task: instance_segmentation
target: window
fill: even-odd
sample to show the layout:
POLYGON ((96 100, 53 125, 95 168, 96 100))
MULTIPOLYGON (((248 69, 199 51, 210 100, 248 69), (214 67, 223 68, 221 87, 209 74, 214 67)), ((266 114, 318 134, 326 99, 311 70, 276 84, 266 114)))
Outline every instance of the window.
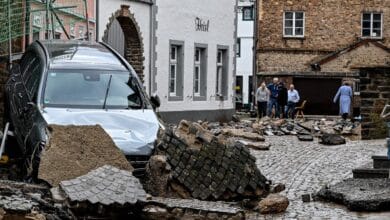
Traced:
POLYGON ((304 12, 285 12, 284 15, 284 36, 287 37, 304 37, 304 28, 305 24, 304 19, 305 19, 304 12))
POLYGON ((363 13, 362 16, 362 37, 368 37, 377 38, 381 38, 382 36, 382 14, 380 13, 363 13))
POLYGON ((81 108, 89 109, 94 108, 121 109, 139 109, 143 107, 141 96, 137 87, 137 82, 133 77, 129 76, 129 72, 125 71, 97 70, 56 69, 51 71, 47 74, 47 78, 45 84, 44 98, 43 102, 45 106, 52 107, 58 107, 81 108))
POLYGON ((61 39, 61 33, 55 33, 54 38, 55 39, 61 39))
POLYGON ((250 21, 254 19, 254 12, 253 7, 243 7, 242 10, 243 17, 242 20, 246 21, 250 21))
POLYGON ((226 100, 228 96, 228 47, 224 46, 218 46, 217 54, 216 83, 216 96, 220 98, 218 99, 225 100, 226 100))
POLYGON ((172 41, 170 42, 169 53, 169 66, 168 87, 169 101, 181 101, 183 98, 183 73, 184 55, 183 50, 184 46, 184 42, 178 41, 172 41))
POLYGON ((216 94, 220 96, 222 96, 222 77, 223 59, 223 52, 222 50, 218 50, 217 59, 217 68, 216 85, 216 94))
POLYGON ((74 37, 75 35, 75 23, 73 22, 71 22, 69 26, 70 31, 69 32, 71 37, 74 37))
POLYGON ((196 101, 206 101, 207 99, 207 44, 203 44, 195 43, 194 48, 194 59, 193 92, 193 100, 196 101))
POLYGON ((84 38, 85 37, 84 34, 84 26, 79 26, 78 37, 80 38, 84 38))
POLYGON ((237 38, 236 49, 236 56, 239 57, 240 57, 241 53, 241 38, 237 38))
POLYGON ((177 67, 177 46, 171 46, 170 66, 170 70, 169 85, 169 90, 170 96, 176 96, 176 85, 177 67))
POLYGON ((201 89, 200 85, 201 73, 201 67, 202 63, 201 61, 202 55, 201 50, 200 48, 196 48, 195 50, 195 54, 194 61, 195 59, 194 68, 194 96, 200 96, 200 91, 201 89))

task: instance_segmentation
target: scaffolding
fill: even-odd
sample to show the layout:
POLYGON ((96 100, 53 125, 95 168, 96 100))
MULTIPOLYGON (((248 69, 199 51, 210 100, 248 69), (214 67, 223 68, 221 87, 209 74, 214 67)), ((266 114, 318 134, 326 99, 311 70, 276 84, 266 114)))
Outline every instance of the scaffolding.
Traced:
POLYGON ((67 39, 71 38, 70 33, 71 29, 64 27, 73 25, 70 22, 86 22, 86 34, 83 39, 89 40, 89 27, 88 0, 0 0, 0 55, 4 56, 8 56, 8 62, 11 64, 14 59, 13 54, 17 51, 12 48, 18 38, 22 45, 24 49, 30 42, 31 34, 44 31, 45 33, 45 39, 53 39, 55 35, 55 32, 59 30, 64 33, 67 39), (65 16, 72 16, 72 21, 67 21, 62 18, 65 16))

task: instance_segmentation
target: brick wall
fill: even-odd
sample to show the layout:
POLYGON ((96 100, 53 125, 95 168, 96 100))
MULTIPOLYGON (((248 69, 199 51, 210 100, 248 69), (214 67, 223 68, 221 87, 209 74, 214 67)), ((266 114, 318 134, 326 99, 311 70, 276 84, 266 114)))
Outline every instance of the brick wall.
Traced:
POLYGON ((259 3, 259 43, 258 48, 266 49, 293 48, 303 50, 312 50, 333 51, 345 47, 354 42, 361 36, 361 13, 365 11, 370 12, 383 12, 383 28, 384 44, 389 47, 390 43, 388 36, 390 36, 390 0, 372 0, 368 1, 356 0, 287 0, 261 0, 259 3), (283 38, 283 11, 305 11, 305 35, 304 39, 299 39, 283 38))
POLYGON ((361 113, 363 122, 362 123, 362 138, 367 139, 383 138, 386 137, 386 126, 383 119, 382 120, 379 116, 383 108, 386 103, 390 104, 390 68, 374 68, 370 69, 361 69, 360 74, 360 85, 361 93, 360 91, 361 101, 361 113))

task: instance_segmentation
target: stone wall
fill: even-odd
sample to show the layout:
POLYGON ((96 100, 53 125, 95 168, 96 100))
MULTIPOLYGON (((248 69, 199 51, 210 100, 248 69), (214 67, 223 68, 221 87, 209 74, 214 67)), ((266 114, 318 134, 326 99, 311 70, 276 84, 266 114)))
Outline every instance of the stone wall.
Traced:
POLYGON ((346 53, 341 54, 335 59, 322 65, 321 66, 321 71, 328 72, 338 71, 343 72, 355 72, 357 67, 373 67, 382 65, 386 63, 390 65, 390 53, 384 49, 376 46, 371 43, 368 43, 346 53))
POLYGON ((362 138, 367 139, 371 139, 382 138, 386 137, 386 126, 383 119, 382 120, 379 116, 385 104, 390 104, 390 67, 388 68, 382 68, 360 69, 360 85, 361 93, 360 91, 361 101, 361 114, 363 122, 362 123, 362 138))
POLYGON ((384 38, 383 41, 386 46, 390 47, 390 22, 388 22, 390 18, 390 1, 376 0, 365 1, 357 0, 346 0, 342 1, 336 0, 271 0, 263 0, 259 2, 259 43, 258 48, 265 49, 294 48, 299 50, 330 51, 334 51, 340 48, 344 48, 361 37, 361 13, 365 11, 370 12, 383 12, 383 34, 384 38), (305 11, 305 36, 303 39, 283 38, 283 11, 305 11))

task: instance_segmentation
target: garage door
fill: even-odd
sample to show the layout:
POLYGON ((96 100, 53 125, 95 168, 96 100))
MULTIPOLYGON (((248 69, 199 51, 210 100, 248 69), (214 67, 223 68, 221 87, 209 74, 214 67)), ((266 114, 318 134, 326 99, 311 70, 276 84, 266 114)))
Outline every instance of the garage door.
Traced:
POLYGON ((333 104, 333 99, 337 91, 341 84, 341 79, 335 79, 313 78, 294 78, 293 80, 296 88, 299 92, 302 100, 307 100, 307 104, 304 113, 310 115, 337 115, 339 111, 338 108, 338 104, 333 104))

